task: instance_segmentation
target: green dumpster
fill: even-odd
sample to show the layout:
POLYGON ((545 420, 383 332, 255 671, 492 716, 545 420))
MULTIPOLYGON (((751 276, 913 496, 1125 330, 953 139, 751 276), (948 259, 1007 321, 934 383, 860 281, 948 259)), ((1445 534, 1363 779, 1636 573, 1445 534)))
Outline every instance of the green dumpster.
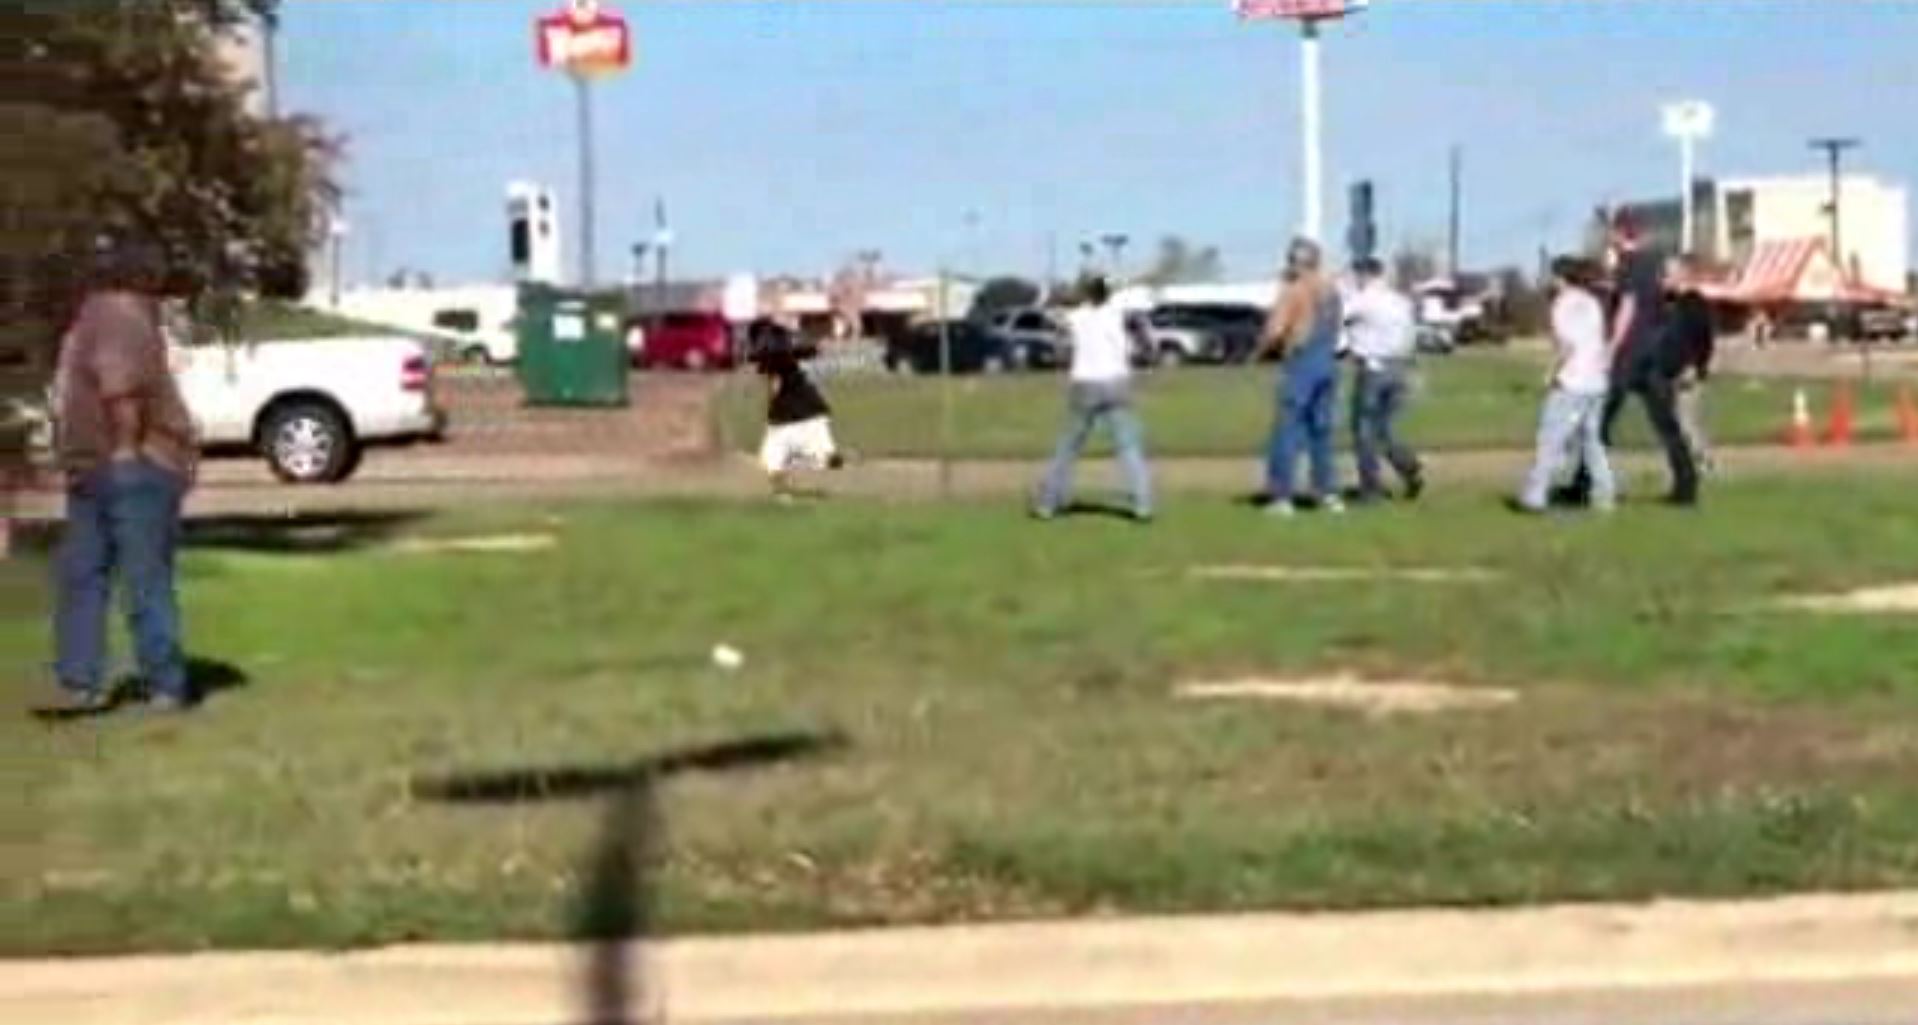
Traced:
POLYGON ((630 359, 623 335, 624 300, 618 294, 598 294, 528 283, 519 289, 516 331, 518 346, 518 374, 527 406, 621 407, 629 404, 627 380, 630 359))

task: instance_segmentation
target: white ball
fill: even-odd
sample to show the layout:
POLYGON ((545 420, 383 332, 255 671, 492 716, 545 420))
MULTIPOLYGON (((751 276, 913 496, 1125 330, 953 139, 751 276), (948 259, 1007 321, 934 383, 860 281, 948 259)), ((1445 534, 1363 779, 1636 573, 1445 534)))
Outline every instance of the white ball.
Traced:
POLYGON ((719 644, 714 647, 711 654, 712 661, 717 667, 727 670, 736 670, 742 667, 746 661, 743 653, 734 648, 724 644, 719 644))

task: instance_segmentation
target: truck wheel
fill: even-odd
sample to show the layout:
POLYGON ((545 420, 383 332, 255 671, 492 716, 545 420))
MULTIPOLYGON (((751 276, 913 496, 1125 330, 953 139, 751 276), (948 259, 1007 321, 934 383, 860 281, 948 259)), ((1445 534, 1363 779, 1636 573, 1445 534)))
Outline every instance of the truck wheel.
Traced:
POLYGON ((1186 361, 1185 354, 1181 348, 1174 344, 1165 344, 1160 347, 1157 357, 1157 366, 1169 368, 1176 368, 1182 366, 1186 361))
POLYGON ((268 415, 261 437, 261 447, 269 466, 279 479, 288 483, 305 485, 337 482, 344 479, 358 463, 358 445, 344 417, 330 405, 315 401, 295 401, 278 406, 268 415))

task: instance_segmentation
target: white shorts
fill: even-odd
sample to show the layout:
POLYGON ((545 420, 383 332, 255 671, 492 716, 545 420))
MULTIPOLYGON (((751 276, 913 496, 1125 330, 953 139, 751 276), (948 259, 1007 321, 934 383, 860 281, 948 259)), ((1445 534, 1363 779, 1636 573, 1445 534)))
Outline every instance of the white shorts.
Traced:
POLYGON ((818 417, 796 423, 768 426, 760 452, 761 462, 768 473, 782 473, 797 469, 821 470, 827 468, 837 450, 831 430, 831 420, 827 417, 818 417))

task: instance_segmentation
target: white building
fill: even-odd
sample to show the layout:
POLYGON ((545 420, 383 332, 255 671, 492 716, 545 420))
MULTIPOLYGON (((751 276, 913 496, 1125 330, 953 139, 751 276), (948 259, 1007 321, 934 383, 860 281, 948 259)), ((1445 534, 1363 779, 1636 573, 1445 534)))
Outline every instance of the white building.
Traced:
MULTIPOLYGON (((1712 191, 1709 223, 1714 230, 1712 251, 1733 266, 1742 266, 1765 245, 1831 237, 1831 184, 1828 176, 1805 176, 1723 179, 1712 191)), ((1902 293, 1907 290, 1911 264, 1909 206, 1907 188, 1864 175, 1851 175, 1840 180, 1840 236, 1844 254, 1840 264, 1856 274, 1858 282, 1873 288, 1902 293)))

